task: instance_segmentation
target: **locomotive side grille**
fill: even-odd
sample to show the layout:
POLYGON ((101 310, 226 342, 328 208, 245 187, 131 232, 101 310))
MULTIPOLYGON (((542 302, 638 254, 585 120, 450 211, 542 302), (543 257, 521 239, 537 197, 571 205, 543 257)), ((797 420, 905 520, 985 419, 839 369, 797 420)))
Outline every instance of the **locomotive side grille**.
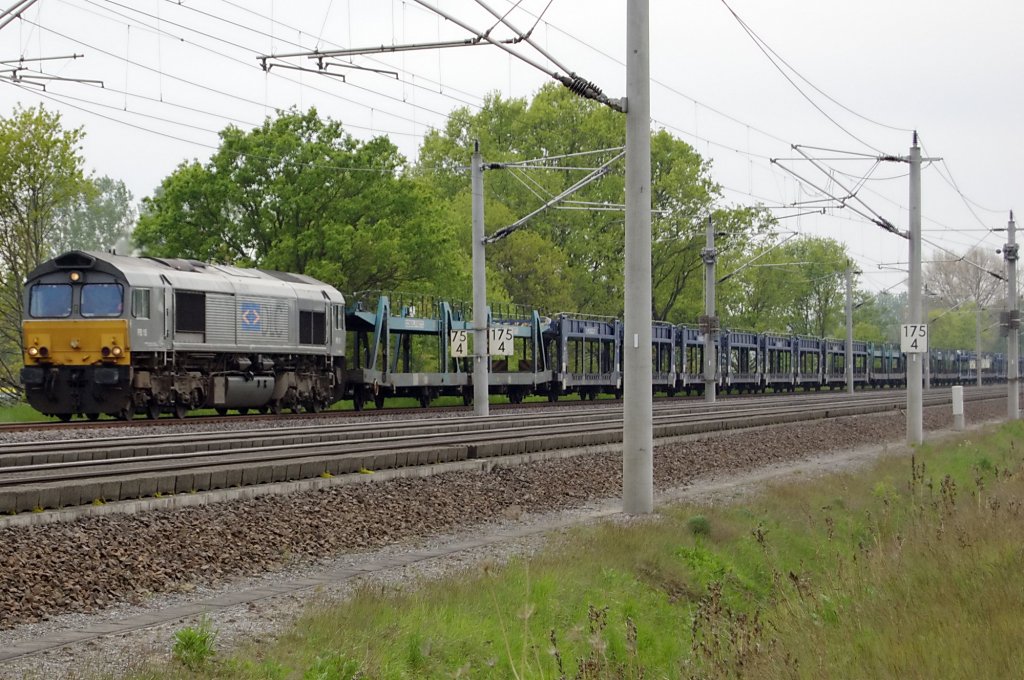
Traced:
POLYGON ((207 293, 205 313, 206 317, 206 342, 212 344, 236 344, 235 334, 236 320, 235 299, 233 295, 207 293))

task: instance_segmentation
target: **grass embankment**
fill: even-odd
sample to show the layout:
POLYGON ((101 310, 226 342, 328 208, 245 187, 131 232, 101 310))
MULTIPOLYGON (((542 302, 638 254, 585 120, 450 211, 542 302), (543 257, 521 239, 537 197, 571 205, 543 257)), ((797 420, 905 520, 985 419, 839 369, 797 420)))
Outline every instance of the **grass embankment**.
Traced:
POLYGON ((37 411, 24 402, 19 402, 11 404, 0 404, 0 423, 39 422, 46 420, 57 420, 53 419, 45 418, 37 411))
MULTIPOLYGON (((197 677, 258 678, 418 678, 422 677, 547 678, 733 678, 1015 677, 1024 669, 1024 454, 1024 425, 1016 423, 984 436, 971 435, 954 444, 921 447, 914 456, 885 459, 869 470, 776 486, 728 507, 665 507, 654 520, 577 529, 555 537, 543 554, 502 567, 488 566, 445 580, 394 591, 364 590, 347 603, 311 612, 277 641, 210 658, 197 666, 197 677)), ((138 677, 194 676, 178 663, 138 677)))

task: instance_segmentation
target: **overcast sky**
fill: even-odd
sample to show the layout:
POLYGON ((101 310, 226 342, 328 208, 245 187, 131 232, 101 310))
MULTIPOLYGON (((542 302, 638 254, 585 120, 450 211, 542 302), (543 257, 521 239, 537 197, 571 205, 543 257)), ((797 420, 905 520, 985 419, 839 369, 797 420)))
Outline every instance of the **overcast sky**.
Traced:
MULTIPOLYGON (((651 0, 652 119, 713 161, 713 173, 730 203, 781 205, 817 198, 815 191, 769 160, 794 157, 791 144, 835 150, 808 152, 833 160, 842 152, 907 155, 913 129, 918 130, 927 156, 942 157, 923 171, 925 239, 960 254, 978 243, 994 251, 1006 238, 985 230, 1004 227, 1024 185, 1024 135, 1019 116, 1024 104, 1024 52, 1019 45, 1024 3, 1002 0, 956 3, 939 0, 728 0, 651 0), (764 44, 795 85, 791 84, 744 29, 729 7, 764 44)), ((398 76, 345 69, 346 79, 276 68, 268 74, 259 69, 257 56, 304 51, 463 39, 470 33, 413 1, 279 0, 41 0, 0 33, 0 59, 85 55, 81 59, 44 62, 46 74, 103 81, 104 86, 49 80, 45 93, 28 84, 0 82, 0 111, 8 116, 18 103, 60 110, 66 126, 86 129, 84 152, 89 170, 125 181, 137 200, 148 195, 182 161, 208 158, 218 144, 217 132, 230 123, 249 129, 280 108, 315 106, 360 138, 386 133, 413 160, 425 131, 443 125, 448 112, 461 105, 477 110, 485 94, 496 90, 507 96, 530 96, 549 76, 492 46, 355 58, 356 65, 397 72, 398 76)), ((536 23, 532 38, 562 64, 617 98, 625 94, 625 2, 618 0, 482 0, 524 32, 536 23)), ((846 209, 783 219, 780 228, 842 239, 861 264, 863 286, 877 290, 899 283, 906 276, 886 266, 907 261, 907 243, 846 209)), ((806 161, 780 162, 817 186, 838 192, 872 171, 858 194, 877 214, 906 230, 908 189, 906 164, 827 160, 833 180, 806 161)), ((476 29, 489 29, 496 21, 474 0, 430 0, 435 7, 476 29)), ((560 70, 525 45, 516 50, 550 69, 560 70)), ((925 260, 950 257, 925 243, 925 260)), ((293 57, 286 63, 315 69, 313 62, 293 57)), ((508 37, 501 26, 491 35, 508 37)))

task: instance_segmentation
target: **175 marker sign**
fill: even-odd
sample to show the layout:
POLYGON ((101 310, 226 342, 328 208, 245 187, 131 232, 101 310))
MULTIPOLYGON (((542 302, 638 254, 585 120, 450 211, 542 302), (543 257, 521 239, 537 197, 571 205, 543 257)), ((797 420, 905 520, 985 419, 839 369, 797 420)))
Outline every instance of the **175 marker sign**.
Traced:
POLYGON ((905 353, 922 353, 928 351, 928 333, 927 324, 903 324, 901 327, 901 351, 905 353))

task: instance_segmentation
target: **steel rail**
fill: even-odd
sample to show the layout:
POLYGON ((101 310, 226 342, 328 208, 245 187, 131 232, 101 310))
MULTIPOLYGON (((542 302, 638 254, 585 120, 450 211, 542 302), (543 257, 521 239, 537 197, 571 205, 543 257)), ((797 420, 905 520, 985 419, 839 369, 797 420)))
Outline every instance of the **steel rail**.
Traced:
MULTIPOLYGON (((77 459, 149 456, 162 453, 183 453, 191 451, 210 450, 217 445, 258 440, 269 446, 275 443, 300 444, 329 442, 344 437, 377 438, 420 428, 455 434, 475 430, 497 429, 523 421, 534 423, 553 421, 564 423, 605 417, 610 413, 621 413, 621 404, 617 402, 572 408, 570 414, 564 411, 525 415, 520 413, 499 415, 484 419, 468 416, 440 420, 419 418, 378 423, 344 423, 340 424, 207 432, 195 434, 195 440, 183 441, 180 433, 151 434, 108 438, 89 438, 55 442, 28 442, 8 444, 0 453, 0 469, 15 465, 51 463, 77 459)), ((890 403, 897 399, 894 393, 866 393, 829 400, 827 395, 804 396, 799 398, 787 397, 768 402, 762 398, 733 401, 716 407, 714 413, 719 416, 760 407, 777 409, 778 405, 800 407, 812 404, 890 403)), ((692 413, 708 413, 705 402, 660 404, 655 413, 680 416, 692 413)))
MULTIPOLYGON (((222 449, 157 454, 146 457, 114 458, 0 468, 0 512, 15 512, 111 500, 122 500, 276 482, 284 482, 365 471, 542 452, 573 447, 618 444, 622 439, 622 416, 602 409, 590 418, 550 418, 544 423, 523 420, 498 428, 490 427, 460 431, 411 432, 297 444, 293 442, 241 448, 230 444, 222 449)), ((819 400, 812 406, 784 400, 770 406, 761 401, 746 408, 698 409, 685 413, 664 410, 653 418, 656 438, 762 426, 790 422, 890 411, 902 408, 902 401, 895 394, 878 398, 819 400)), ((950 401, 942 393, 929 393, 928 405, 939 405, 950 401)), ((973 394, 975 400, 1004 397, 981 391, 973 394)))

